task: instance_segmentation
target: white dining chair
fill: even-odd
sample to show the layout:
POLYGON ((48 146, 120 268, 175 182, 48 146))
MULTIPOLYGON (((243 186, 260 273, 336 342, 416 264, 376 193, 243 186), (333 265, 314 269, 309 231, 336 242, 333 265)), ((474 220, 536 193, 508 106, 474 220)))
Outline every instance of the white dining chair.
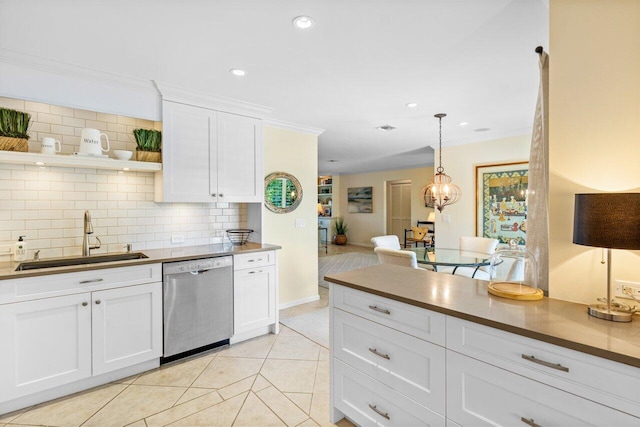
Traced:
POLYGON ((400 250, 401 249, 400 242, 398 236, 394 235, 386 235, 382 236, 379 236, 371 238, 371 242, 373 243, 375 249, 379 247, 391 249, 400 250))
MULTIPOLYGON (((459 240, 459 247, 460 251, 466 251, 483 253, 489 256, 494 253, 499 242, 497 239, 471 236, 461 236, 459 240)), ((484 280, 490 280, 489 266, 473 267, 440 267, 436 270, 440 273, 454 274, 484 280)))
POLYGON ((418 268, 416 253, 412 251, 407 251, 396 249, 391 249, 380 247, 375 247, 374 250, 378 256, 380 264, 390 264, 397 265, 414 268, 418 268))
MULTIPOLYGON (((470 236, 460 236, 460 250, 464 250, 469 251, 483 253, 490 255, 494 253, 499 242, 498 239, 470 236)), ((483 266, 479 267, 458 267, 454 274, 484 280, 490 280, 489 266, 483 266)))

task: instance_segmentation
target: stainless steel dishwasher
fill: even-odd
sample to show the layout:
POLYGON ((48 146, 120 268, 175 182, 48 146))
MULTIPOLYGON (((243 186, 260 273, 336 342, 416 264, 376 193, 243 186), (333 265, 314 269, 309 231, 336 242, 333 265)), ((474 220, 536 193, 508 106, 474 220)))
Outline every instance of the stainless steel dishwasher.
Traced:
POLYGON ((165 362, 219 345, 226 344, 233 333, 233 262, 231 256, 220 257, 168 263, 163 263, 164 341, 163 362, 165 362))

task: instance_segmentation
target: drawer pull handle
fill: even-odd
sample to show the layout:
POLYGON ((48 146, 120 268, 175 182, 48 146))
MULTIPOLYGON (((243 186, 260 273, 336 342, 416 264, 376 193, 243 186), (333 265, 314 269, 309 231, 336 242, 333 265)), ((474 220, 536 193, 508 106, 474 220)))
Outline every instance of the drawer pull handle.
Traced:
POLYGON ((520 356, 524 359, 537 364, 543 365, 543 366, 558 370, 565 372, 569 372, 569 368, 561 365, 562 364, 556 364, 538 359, 531 355, 527 355, 523 354, 520 356))
POLYGON ((95 303, 96 304, 98 305, 101 304, 101 300, 96 300, 95 303))
POLYGON ((389 417, 388 413, 384 413, 378 409, 376 405, 368 404, 369 408, 381 416, 387 419, 388 420, 390 420, 390 415, 389 417))
POLYGON ((391 314, 389 310, 385 309, 382 309, 376 306, 370 305, 368 307, 373 310, 381 313, 389 315, 391 314))
POLYGON ((79 284, 85 284, 92 283, 101 282, 104 280, 101 278, 97 279, 95 279, 80 281, 79 284))
POLYGON ((85 306, 85 308, 88 304, 88 302, 82 302, 82 306, 85 306))
POLYGON ((259 271, 251 271, 247 273, 249 274, 262 273, 262 270, 257 270, 259 271))
POLYGON ((527 419, 523 417, 521 417, 521 421, 526 424, 530 426, 531 427, 541 427, 538 423, 537 425, 531 417, 531 419, 527 419))
POLYGON ((248 262, 258 262, 263 260, 261 259, 252 259, 248 260, 248 262))
POLYGON ((385 359, 390 360, 390 356, 388 354, 384 354, 377 351, 377 349, 373 348, 369 348, 369 351, 376 355, 385 359))

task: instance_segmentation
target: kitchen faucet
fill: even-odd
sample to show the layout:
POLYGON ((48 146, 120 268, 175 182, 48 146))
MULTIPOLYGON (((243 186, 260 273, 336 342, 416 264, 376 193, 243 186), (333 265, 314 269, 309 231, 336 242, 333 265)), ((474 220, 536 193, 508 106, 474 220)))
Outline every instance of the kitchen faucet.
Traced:
POLYGON ((90 249, 98 249, 101 247, 101 243, 100 239, 96 236, 96 241, 97 239, 98 244, 94 246, 90 246, 89 241, 89 235, 94 233, 93 227, 91 221, 91 217, 90 213, 87 209, 84 214, 84 236, 82 250, 82 256, 90 256, 90 249))

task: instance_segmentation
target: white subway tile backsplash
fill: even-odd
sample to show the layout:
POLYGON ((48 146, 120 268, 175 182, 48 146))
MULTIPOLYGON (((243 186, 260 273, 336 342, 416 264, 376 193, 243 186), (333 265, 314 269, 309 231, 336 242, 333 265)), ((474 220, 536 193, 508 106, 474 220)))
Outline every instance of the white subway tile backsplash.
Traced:
MULTIPOLYGON (((170 243, 171 233, 178 232, 185 235, 185 245, 220 243, 224 240, 224 229, 246 225, 246 207, 242 204, 219 203, 177 204, 154 202, 155 176, 148 172, 120 172, 104 170, 25 165, 0 164, 0 245, 13 243, 19 235, 27 235, 30 257, 35 250, 41 249, 41 258, 81 255, 84 210, 90 210, 96 236, 101 238, 103 245, 97 253, 123 251, 123 243, 134 243, 133 250, 141 250, 176 246, 170 243)), ((62 141, 62 154, 71 154, 79 149, 81 130, 85 127, 97 128, 109 136, 112 149, 135 150, 136 145, 133 130, 139 128, 162 130, 162 123, 146 120, 0 97, 0 106, 30 112, 32 116, 30 131, 32 138, 29 144, 30 151, 39 151, 41 137, 50 136, 62 141)))
POLYGON ((74 113, 75 117, 79 118, 92 120, 96 120, 97 116, 96 112, 84 110, 76 109, 75 108, 74 113))
MULTIPOLYGON (((60 118, 62 119, 60 123, 54 123, 57 124, 63 124, 63 125, 72 127, 76 128, 80 128, 80 132, 82 127, 84 129, 86 120, 79 118, 63 116, 60 118)), ((76 133, 76 136, 80 136, 80 133, 76 133)))
POLYGON ((50 106, 49 104, 37 103, 38 102, 25 101, 24 104, 24 109, 31 111, 38 112, 46 113, 50 113, 50 106))

